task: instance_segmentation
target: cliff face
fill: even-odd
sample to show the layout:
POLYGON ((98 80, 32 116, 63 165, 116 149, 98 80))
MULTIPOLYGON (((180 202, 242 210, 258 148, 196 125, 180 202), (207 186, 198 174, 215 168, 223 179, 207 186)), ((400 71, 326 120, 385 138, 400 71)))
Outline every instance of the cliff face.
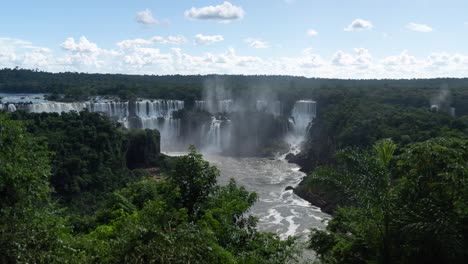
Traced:
POLYGON ((127 166, 129 169, 142 168, 154 167, 159 165, 160 147, 160 136, 159 131, 146 129, 147 130, 140 130, 137 129, 133 130, 129 130, 125 135, 125 140, 123 144, 123 147, 125 151, 127 166))
MULTIPOLYGON (((285 158, 290 162, 297 164, 301 167, 301 171, 307 174, 311 173, 316 167, 326 165, 334 164, 334 154, 336 150, 335 144, 333 138, 330 137, 323 125, 323 122, 319 119, 310 129, 308 135, 308 139, 304 142, 302 151, 296 155, 290 154, 285 158)), ((321 208, 323 212, 330 214, 335 210, 339 201, 328 192, 324 186, 312 185, 308 183, 308 175, 302 179, 302 181, 293 190, 297 195, 311 203, 311 204, 321 208)))

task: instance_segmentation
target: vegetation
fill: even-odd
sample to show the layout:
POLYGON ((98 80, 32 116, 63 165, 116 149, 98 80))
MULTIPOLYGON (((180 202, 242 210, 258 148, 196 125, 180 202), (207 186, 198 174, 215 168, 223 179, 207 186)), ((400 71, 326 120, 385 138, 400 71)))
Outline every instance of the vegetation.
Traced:
MULTIPOLYGON (((283 101, 287 112, 298 99, 312 98, 318 101, 318 116, 310 130, 302 152, 290 159, 301 165, 309 174, 294 191, 333 215, 325 230, 312 230, 309 244, 323 263, 465 263, 468 258, 468 98, 467 79, 401 80, 335 80, 280 76, 140 76, 64 73, 56 74, 15 69, 2 69, 0 73, 0 92, 45 92, 61 100, 78 100, 93 95, 117 95, 124 99, 139 97, 182 99, 189 105, 202 97, 204 86, 223 84, 234 98, 246 98, 253 94, 273 94, 283 101), (440 98, 442 84, 447 84, 451 93, 444 98, 440 98), (456 107, 456 117, 449 115, 448 108, 456 107), (440 111, 429 109, 435 99, 440 111)), ((281 242, 275 234, 258 232, 255 228, 257 219, 246 214, 258 198, 232 181, 225 187, 215 184, 219 171, 207 162, 192 148, 187 156, 174 159, 160 154, 158 131, 140 130, 129 131, 97 113, 39 114, 17 112, 10 114, 0 113, 0 263, 276 263, 295 262, 298 252, 293 238, 281 242)), ((274 128, 283 127, 287 120, 274 120, 259 113, 255 120, 244 127, 237 126, 236 136, 244 139, 246 147, 239 144, 237 152, 258 148, 247 137, 254 126, 265 127, 269 134, 260 136, 271 140, 258 145, 266 152, 274 152, 285 147, 278 141, 282 134, 274 128)), ((212 118, 207 113, 183 110, 176 113, 187 127, 184 133, 196 133, 200 121, 212 118)), ((243 120, 242 116, 233 114, 232 121, 243 120)))
POLYGON ((342 198, 340 205, 329 224, 326 231, 315 230, 311 237, 310 245, 319 255, 323 263, 465 263, 468 256, 468 205, 467 201, 468 189, 467 179, 468 141, 448 138, 435 138, 424 142, 412 144, 402 149, 401 154, 394 156, 396 145, 388 140, 377 142, 374 146, 374 151, 367 150, 345 149, 337 154, 338 162, 336 166, 319 168, 311 174, 311 181, 326 185, 342 198))
POLYGON ((0 92, 9 93, 48 93, 56 99, 63 95, 62 100, 82 100, 94 95, 107 96, 118 96, 124 100, 131 99, 137 97, 185 100, 187 106, 192 105, 194 100, 201 99, 206 87, 222 87, 234 98, 239 98, 256 100, 258 96, 265 96, 279 99, 283 102, 285 112, 289 111, 296 100, 314 98, 318 103, 318 109, 324 110, 328 105, 338 102, 345 98, 356 98, 367 99, 373 102, 404 106, 423 107, 428 108, 439 93, 441 87, 448 87, 452 95, 450 105, 455 107, 458 115, 468 114, 468 105, 464 102, 468 101, 468 79, 441 78, 437 79, 389 80, 348 80, 311 78, 287 76, 261 76, 225 75, 192 75, 188 76, 174 75, 163 76, 145 75, 99 74, 74 73, 70 72, 60 73, 52 73, 21 69, 6 69, 0 70, 0 92))
POLYGON ((141 144, 156 144, 154 132, 127 132, 100 115, 85 112, 65 114, 27 114, 18 112, 14 114, 12 121, 5 113, 0 113, 0 188, 1 192, 0 229, 0 262, 5 263, 283 263, 294 258, 297 252, 293 238, 281 242, 276 235, 258 232, 255 228, 257 219, 246 214, 256 200, 256 195, 236 185, 233 180, 226 186, 215 185, 219 171, 210 165, 192 148, 190 153, 172 162, 166 157, 155 159, 156 146, 141 146, 141 144), (141 170, 129 170, 124 148, 136 150, 144 149, 144 165, 161 165, 162 173, 158 178, 141 170), (77 188, 64 188, 68 186, 77 186, 77 188))

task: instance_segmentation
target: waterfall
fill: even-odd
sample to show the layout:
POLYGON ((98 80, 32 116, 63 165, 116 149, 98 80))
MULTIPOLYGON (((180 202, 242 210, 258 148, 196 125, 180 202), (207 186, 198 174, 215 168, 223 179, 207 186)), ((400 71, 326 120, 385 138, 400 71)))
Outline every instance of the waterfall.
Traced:
POLYGON ((292 118, 293 118, 295 134, 298 135, 305 135, 308 127, 310 123, 316 116, 316 102, 311 100, 301 100, 296 102, 295 102, 292 113, 292 118))
POLYGON ((218 112, 223 113, 231 113, 233 110, 233 100, 231 99, 227 99, 229 100, 220 100, 218 103, 218 112))
POLYGON ((16 106, 13 104, 8 104, 8 112, 12 112, 16 111, 16 106))
POLYGON ((288 120, 289 124, 293 127, 293 130, 287 135, 286 140, 290 145, 290 149, 289 153, 295 154, 299 153, 301 148, 301 144, 304 140, 308 129, 310 124, 316 116, 316 102, 311 100, 300 100, 295 102, 292 112, 291 116, 288 120))
MULTIPOLYGON (((129 102, 111 101, 95 101, 67 103, 59 102, 48 102, 19 105, 21 109, 23 108, 29 112, 38 113, 44 112, 49 113, 58 113, 75 111, 79 112, 85 109, 91 112, 99 112, 122 123, 124 127, 131 128, 156 129, 160 131, 163 145, 171 146, 177 143, 177 139, 180 135, 180 120, 173 118, 173 113, 184 108, 184 102, 177 100, 140 100, 133 103, 135 108, 130 111, 130 106, 129 102), (134 119, 129 120, 130 116, 134 119)), ((10 112, 18 110, 15 104, 8 104, 7 107, 10 112)))
POLYGON ((92 112, 101 112, 105 114, 110 117, 117 118, 118 120, 122 120, 126 117, 128 116, 128 102, 108 101, 106 102, 87 102, 86 105, 89 111, 92 112))
POLYGON ((184 102, 177 100, 142 100, 136 102, 136 106, 135 113, 140 122, 140 127, 144 129, 158 129, 161 134, 162 147, 166 149, 175 147, 179 141, 179 137, 181 133, 180 128, 180 119, 173 119, 173 113, 184 108, 184 102))
POLYGON ((206 101, 198 100, 196 101, 195 102, 195 109, 199 111, 209 111, 208 106, 206 101))
POLYGON ((230 120, 222 120, 215 118, 217 117, 212 117, 212 121, 211 121, 209 129, 206 135, 206 139, 205 146, 206 150, 213 152, 221 152, 228 149, 230 144, 231 136, 231 125, 230 120))
POLYGON ((85 103, 68 103, 52 102, 49 102, 45 103, 30 104, 26 107, 29 112, 38 113, 44 112, 49 113, 60 113, 65 112, 76 111, 78 112, 83 110, 87 107, 85 103))

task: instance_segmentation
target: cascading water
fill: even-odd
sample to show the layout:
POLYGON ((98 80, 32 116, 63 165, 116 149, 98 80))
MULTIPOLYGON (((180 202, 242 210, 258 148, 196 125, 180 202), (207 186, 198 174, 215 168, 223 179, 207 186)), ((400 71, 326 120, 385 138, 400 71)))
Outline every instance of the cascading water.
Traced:
POLYGON ((218 112, 223 113, 231 113, 233 110, 233 100, 229 99, 227 100, 220 100, 218 103, 218 112))
POLYGON ((215 153, 220 153, 229 148, 231 137, 231 125, 230 120, 222 120, 215 118, 217 117, 212 117, 209 129, 206 135, 206 140, 204 148, 205 151, 215 153))
MULTIPOLYGON (((134 102, 135 108, 131 111, 129 102, 111 101, 100 101, 78 102, 69 103, 55 102, 27 103, 18 103, 18 107, 27 111, 35 113, 39 113, 43 112, 50 113, 58 113, 75 111, 79 112, 86 109, 91 112, 100 112, 118 121, 128 128, 158 129, 161 134, 163 146, 169 147, 174 145, 180 135, 180 120, 173 118, 173 113, 184 108, 184 102, 177 100, 140 100, 134 102), (137 119, 133 122, 129 122, 130 117, 137 119)), ((5 108, 10 112, 18 110, 15 104, 5 104, 5 108)))
POLYGON ((310 123, 316 116, 316 102, 311 100, 300 100, 295 103, 293 108, 292 115, 293 120, 294 124, 294 132, 296 135, 300 135, 304 136, 310 123))
POLYGON ((8 104, 8 111, 11 112, 17 111, 16 110, 16 106, 13 104, 8 104))
POLYGON ((117 118, 118 120, 122 120, 128 116, 128 111, 129 105, 128 107, 128 102, 122 102, 108 101, 106 102, 88 102, 87 101, 86 106, 90 112, 101 112, 111 117, 117 118))
POLYGON ((26 109, 30 112, 37 113, 45 112, 46 113, 60 113, 64 112, 77 111, 77 112, 82 111, 87 107, 87 103, 68 103, 53 102, 49 102, 45 103, 29 104, 26 109))
POLYGON ((177 100, 142 100, 136 102, 135 114, 138 118, 140 123, 140 128, 147 129, 157 129, 160 131, 162 140, 161 139, 163 149, 174 148, 180 135, 180 119, 173 119, 173 113, 184 108, 184 102, 177 100))
POLYGON ((196 101, 195 102, 195 109, 199 111, 209 111, 207 102, 206 101, 198 100, 196 101))
POLYGON ((300 100, 295 102, 289 122, 293 129, 286 137, 286 141, 290 144, 291 148, 289 153, 296 154, 300 153, 300 144, 303 142, 308 130, 310 124, 316 116, 316 102, 311 100, 300 100))

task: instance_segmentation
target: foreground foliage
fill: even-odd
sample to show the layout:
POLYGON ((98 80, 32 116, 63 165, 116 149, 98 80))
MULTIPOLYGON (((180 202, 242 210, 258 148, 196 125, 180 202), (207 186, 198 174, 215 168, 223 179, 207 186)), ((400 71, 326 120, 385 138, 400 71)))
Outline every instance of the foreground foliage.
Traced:
MULTIPOLYGON (((44 137, 32 137, 20 121, 12 121, 4 114, 0 114, 0 206, 0 263, 283 263, 294 258, 297 252, 294 239, 280 241, 276 235, 259 232, 255 229, 257 220, 246 214, 256 200, 256 195, 236 185, 233 180, 226 186, 215 185, 219 171, 208 163, 192 148, 188 155, 178 158, 174 165, 167 165, 166 176, 156 178, 144 173, 123 185, 104 189, 99 209, 91 213, 82 213, 95 219, 95 223, 84 228, 70 224, 70 220, 77 223, 75 214, 67 209, 78 208, 72 203, 55 203, 56 199, 63 199, 65 193, 58 192, 52 197, 53 188, 50 181, 55 169, 60 169, 60 162, 71 157, 66 151, 61 158, 51 154, 44 143, 64 144, 64 150, 72 150, 65 145, 70 144, 69 136, 58 133, 60 129, 46 130, 37 124, 49 124, 62 118, 69 118, 81 122, 94 116, 72 114, 62 117, 51 115, 51 120, 45 115, 37 116, 36 125, 28 124, 32 128, 38 128, 44 137), (57 141, 46 140, 51 132, 57 141)), ((117 146, 104 142, 86 145, 92 137, 77 142, 88 146, 87 153, 114 150, 115 160, 104 161, 123 169, 125 159, 117 146)), ((94 182, 99 182, 103 171, 86 176, 94 182)), ((95 128, 107 124, 97 118, 95 128)), ((110 140, 114 136, 119 137, 112 128, 109 132, 110 140)), ((93 201, 88 199, 89 206, 94 207, 93 201)), ((87 161, 89 157, 83 154, 81 158, 87 161)), ((94 192, 88 192, 87 197, 93 197, 94 192)), ((81 134, 79 127, 76 131, 66 131, 81 134)), ((88 129, 94 126, 87 123, 88 129)))
POLYGON ((355 149, 346 149, 337 153, 338 165, 320 168, 313 172, 310 181, 319 184, 325 185, 342 199, 339 208, 325 231, 314 230, 310 242, 310 247, 317 251, 323 263, 465 263, 468 255, 468 141, 449 138, 437 138, 410 145, 400 150, 400 155, 394 156, 396 145, 387 140, 376 142, 373 151, 355 149))

